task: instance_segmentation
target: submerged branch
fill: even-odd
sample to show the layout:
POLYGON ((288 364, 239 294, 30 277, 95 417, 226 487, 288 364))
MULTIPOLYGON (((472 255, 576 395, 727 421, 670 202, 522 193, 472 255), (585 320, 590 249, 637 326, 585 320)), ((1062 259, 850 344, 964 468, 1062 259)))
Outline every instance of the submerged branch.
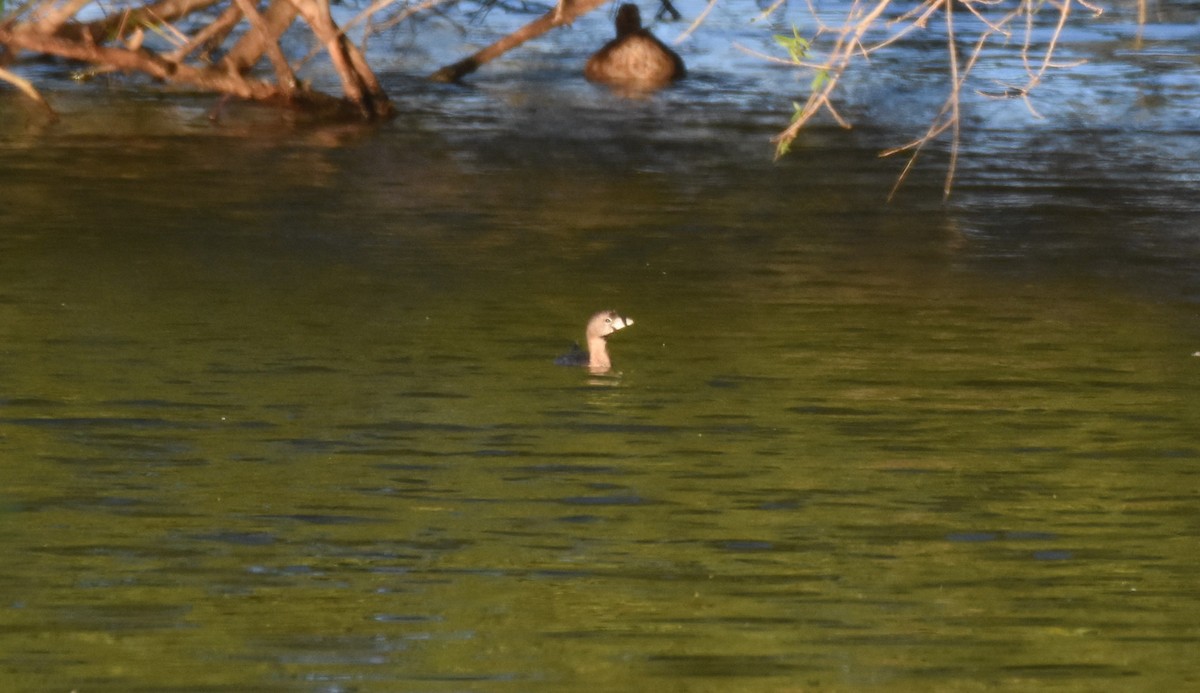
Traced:
POLYGON ((12 85, 33 101, 43 108, 52 119, 57 119, 57 114, 47 101, 44 99, 31 82, 1 67, 0 68, 0 80, 8 83, 12 85))
POLYGON ((143 7, 115 12, 101 19, 85 23, 69 22, 62 25, 54 33, 59 38, 78 41, 90 41, 94 43, 101 43, 108 40, 120 40, 141 26, 153 26, 162 22, 172 22, 222 2, 222 0, 162 0, 143 7))
POLYGON ((606 0, 576 0, 572 2, 563 2, 540 17, 476 53, 453 64, 442 67, 430 76, 430 80, 442 82, 457 82, 480 67, 512 49, 557 27, 570 24, 580 16, 603 4, 606 0))
MULTIPOLYGON (((315 102, 327 104, 330 99, 315 92, 297 77, 297 70, 318 52, 325 53, 341 83, 342 100, 366 120, 392 116, 393 106, 364 55, 332 18, 329 0, 149 0, 146 5, 124 6, 99 19, 82 21, 80 15, 96 5, 90 0, 30 0, 6 12, 0 0, 0 54, 27 52, 90 63, 93 71, 139 73, 164 82, 182 84, 230 97, 304 105, 315 102), (299 23, 315 38, 315 52, 292 64, 282 46, 283 37, 299 23), (220 60, 213 62, 207 56, 221 50, 228 37, 239 36, 220 60), (251 76, 264 60, 273 76, 251 76)), ((433 80, 456 81, 506 52, 554 28, 563 27, 607 0, 561 0, 560 4, 529 24, 473 55, 434 73, 433 80)), ((449 0, 415 0, 402 6, 401 0, 374 0, 349 23, 362 25, 363 46, 372 32, 449 0), (375 26, 371 18, 386 11, 392 15, 375 26)), ((34 98, 37 92, 31 84, 7 75, 3 78, 34 98)))
MULTIPOLYGON (((248 21, 253 30, 250 34, 254 41, 254 47, 249 50, 257 58, 258 49, 266 53, 275 71, 276 81, 284 96, 289 96, 294 89, 297 81, 278 43, 276 28, 272 26, 249 0, 233 0, 240 12, 248 21)), ((290 24, 295 15, 293 11, 282 15, 287 21, 283 28, 290 24)), ((281 2, 272 3, 272 7, 286 4, 281 2)), ((296 9, 288 4, 291 10, 296 9)))
POLYGON ((143 73, 158 79, 178 82, 247 99, 265 100, 280 97, 278 89, 270 83, 220 71, 212 68, 201 69, 185 64, 170 61, 158 54, 144 48, 129 49, 87 44, 51 36, 43 36, 31 31, 12 31, 0 27, 0 43, 15 49, 40 53, 114 68, 118 70, 143 73))
POLYGON ((235 0, 226 11, 239 20, 244 16, 253 28, 239 39, 223 58, 227 67, 243 74, 254 67, 266 53, 274 67, 277 81, 291 85, 297 81, 280 48, 279 41, 283 35, 294 22, 298 14, 296 7, 287 0, 271 0, 265 12, 259 13, 254 5, 248 0, 235 0))
MULTIPOLYGON (((325 109, 339 103, 351 106, 364 120, 389 117, 393 106, 361 53, 348 41, 329 15, 329 0, 272 0, 260 11, 260 0, 162 0, 114 12, 94 21, 79 21, 79 14, 94 4, 86 0, 32 0, 0 17, 0 53, 29 52, 89 63, 98 71, 140 73, 160 81, 184 85, 242 99, 325 109), (343 96, 341 100, 313 91, 298 80, 280 42, 299 17, 323 47, 342 82, 343 96), (206 58, 240 27, 244 28, 237 42, 216 65, 206 58), (274 79, 249 76, 264 58, 271 66, 274 79), (196 13, 223 5, 216 17, 196 18, 196 13), (183 30, 176 24, 191 19, 183 30)), ((0 77, 44 105, 32 84, 7 72, 0 77)))

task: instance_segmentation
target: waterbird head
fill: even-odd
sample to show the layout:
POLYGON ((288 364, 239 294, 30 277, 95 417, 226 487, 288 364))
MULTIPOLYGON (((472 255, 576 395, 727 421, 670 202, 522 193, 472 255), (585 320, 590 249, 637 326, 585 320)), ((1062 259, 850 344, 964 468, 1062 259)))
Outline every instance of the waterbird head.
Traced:
POLYGON ((598 338, 604 338, 617 331, 634 324, 634 320, 620 315, 614 310, 603 310, 593 315, 589 320, 586 333, 589 341, 598 338))

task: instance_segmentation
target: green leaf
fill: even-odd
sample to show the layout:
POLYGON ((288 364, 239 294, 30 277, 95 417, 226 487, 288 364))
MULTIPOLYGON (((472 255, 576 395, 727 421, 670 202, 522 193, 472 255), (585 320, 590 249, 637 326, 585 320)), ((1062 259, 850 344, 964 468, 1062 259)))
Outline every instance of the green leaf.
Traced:
POLYGON ((774 40, 788 52, 790 59, 794 62, 801 62, 807 55, 811 45, 811 41, 800 36, 797 26, 793 25, 793 32, 791 36, 780 34, 773 35, 774 40))
POLYGON ((828 70, 822 69, 816 72, 811 83, 811 91, 816 92, 829 80, 829 75, 828 70))
POLYGON ((792 140, 791 138, 780 139, 777 145, 775 156, 776 159, 781 158, 789 153, 792 140))

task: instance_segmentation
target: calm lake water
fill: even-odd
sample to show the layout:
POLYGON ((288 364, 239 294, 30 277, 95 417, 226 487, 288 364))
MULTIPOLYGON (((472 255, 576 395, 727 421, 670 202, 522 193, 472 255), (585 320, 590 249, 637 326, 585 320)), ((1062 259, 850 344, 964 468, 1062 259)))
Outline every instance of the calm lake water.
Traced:
POLYGON ((1069 51, 1095 53, 1095 61, 1048 83, 1045 121, 1015 103, 976 102, 955 196, 941 203, 943 155, 935 151, 890 206, 883 201, 902 163, 875 154, 919 132, 937 92, 898 93, 894 114, 878 99, 904 74, 862 75, 847 97, 858 128, 814 127, 776 164, 769 145, 806 77, 756 63, 713 35, 683 48, 694 78, 652 99, 624 101, 579 80, 577 65, 608 32, 603 12, 454 88, 419 82, 429 55, 402 58, 384 78, 405 114, 378 129, 289 127, 276 112, 233 106, 217 125, 205 119, 213 99, 114 82, 51 91, 63 121, 46 126, 8 90, 0 98, 0 536, 0 689, 15 691, 1165 691, 1200 687, 1200 396, 1200 180, 1195 15, 1158 17, 1133 51, 1135 28, 1118 15, 1079 29, 1069 51), (603 377, 552 365, 594 310, 613 307, 637 321, 610 341, 617 372, 603 377))

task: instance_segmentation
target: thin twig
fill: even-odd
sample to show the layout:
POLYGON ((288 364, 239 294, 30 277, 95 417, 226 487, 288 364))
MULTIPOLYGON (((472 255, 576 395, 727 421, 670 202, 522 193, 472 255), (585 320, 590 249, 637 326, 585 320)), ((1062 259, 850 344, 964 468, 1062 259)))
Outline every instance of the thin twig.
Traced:
POLYGON ((39 22, 36 30, 45 34, 52 34, 85 6, 91 2, 91 0, 70 0, 60 7, 56 7, 52 10, 39 22))
MULTIPOLYGON (((842 28, 827 61, 821 68, 828 76, 818 90, 811 94, 805 105, 787 128, 773 140, 778 144, 777 155, 787 143, 793 140, 803 126, 825 107, 831 103, 830 97, 861 44, 861 38, 888 7, 892 0, 879 0, 875 7, 855 23, 842 28)), ((857 0, 850 12, 855 13, 859 7, 857 0)))
MULTIPOLYGON (((390 28, 414 15, 453 0, 427 0, 419 4, 406 7, 395 15, 382 22, 371 26, 371 30, 377 33, 390 28)), ((396 1, 394 0, 379 0, 353 18, 343 27, 343 31, 350 29, 362 21, 369 19, 375 14, 396 1)))
MULTIPOLYGON (((865 58, 926 27, 933 15, 940 11, 944 16, 944 28, 949 64, 949 93, 924 133, 913 141, 881 152, 882 157, 908 151, 909 156, 889 195, 891 200, 913 169, 926 145, 943 136, 949 137, 949 157, 943 189, 944 197, 950 195, 959 162, 962 132, 962 94, 987 45, 998 37, 1009 39, 1017 22, 1024 22, 1024 35, 1019 50, 1026 77, 1024 85, 1004 85, 1000 93, 977 92, 987 98, 1021 98, 1034 116, 1040 117, 1031 102, 1031 94, 1051 70, 1074 66, 1080 62, 1055 61, 1055 56, 1074 2, 1098 14, 1101 10, 1089 0, 1019 0, 1015 7, 1009 7, 1005 0, 923 0, 893 18, 883 19, 891 0, 853 0, 840 27, 831 28, 823 22, 811 0, 805 0, 809 11, 818 28, 813 44, 823 33, 834 33, 831 44, 820 63, 762 56, 769 60, 815 70, 814 88, 803 106, 798 106, 790 124, 774 140, 779 156, 808 122, 819 113, 826 112, 839 124, 847 125, 834 108, 832 99, 841 80, 856 58, 865 58), (1035 19, 1047 4, 1055 8, 1056 22, 1049 39, 1039 46, 1034 39, 1035 19), (958 46, 958 25, 963 17, 977 21, 980 29, 970 53, 963 55, 958 46), (879 28, 885 29, 885 35, 871 43, 864 42, 869 32, 879 28), (955 5, 961 5, 968 13, 955 18, 955 5)), ((736 46, 747 53, 760 55, 741 46, 736 46)))
POLYGON ((951 111, 950 120, 952 128, 950 160, 947 166, 947 171, 943 189, 943 199, 948 199, 957 165, 961 131, 960 104, 961 82, 959 76, 959 59, 954 27, 954 2, 945 4, 945 17, 949 64, 953 86, 950 96, 951 111))
POLYGON ((782 58, 757 51, 737 42, 732 42, 732 46, 746 54, 760 59, 764 61, 784 65, 790 67, 802 67, 814 69, 821 69, 825 64, 782 58))
POLYGON ((11 84, 33 101, 43 108, 52 120, 57 120, 58 116, 54 110, 29 81, 4 68, 0 67, 0 81, 4 81, 11 84))
POLYGON ((785 4, 788 0, 774 0, 774 2, 757 16, 750 20, 751 24, 757 23, 767 18, 774 13, 777 9, 785 4))
MULTIPOLYGON (((146 12, 162 27, 169 36, 163 35, 167 40, 177 46, 181 46, 187 43, 187 36, 168 21, 160 17, 151 8, 146 8, 146 12)), ((155 28, 147 25, 150 28, 155 28)))
POLYGON ((242 15, 241 11, 236 4, 230 4, 217 19, 208 24, 194 35, 187 42, 165 57, 175 62, 181 62, 198 48, 217 36, 229 31, 241 21, 242 15))
POLYGON ((710 0, 705 8, 685 30, 671 42, 676 45, 680 44, 690 36, 705 20, 717 3, 717 0, 710 0))

